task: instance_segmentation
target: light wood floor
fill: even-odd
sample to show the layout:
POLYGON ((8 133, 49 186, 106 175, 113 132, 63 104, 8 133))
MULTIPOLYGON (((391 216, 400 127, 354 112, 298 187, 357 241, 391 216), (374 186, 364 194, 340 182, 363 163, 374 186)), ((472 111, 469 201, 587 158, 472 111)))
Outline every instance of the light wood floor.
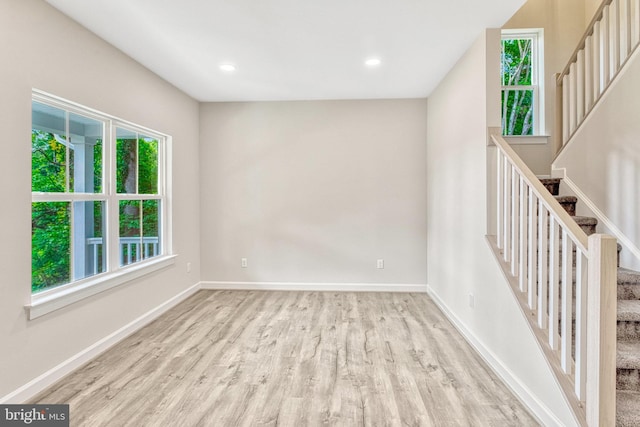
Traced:
POLYGON ((200 291, 146 327, 134 334, 37 397, 33 403, 70 403, 72 426, 306 426, 329 425, 352 426, 529 426, 538 425, 518 401, 472 350, 425 294, 375 293, 219 291, 200 291))

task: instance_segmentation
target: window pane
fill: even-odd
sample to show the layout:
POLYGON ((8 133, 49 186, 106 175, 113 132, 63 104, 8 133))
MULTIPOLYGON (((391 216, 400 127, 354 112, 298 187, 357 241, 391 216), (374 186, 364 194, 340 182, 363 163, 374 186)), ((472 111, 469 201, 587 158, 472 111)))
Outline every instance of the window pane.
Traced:
POLYGON ((69 125, 71 145, 70 146, 70 191, 88 193, 98 193, 102 191, 102 142, 104 130, 104 124, 99 121, 72 113, 69 113, 69 125), (99 155, 96 159, 96 151, 99 155))
POLYGON ((120 193, 134 194, 138 192, 137 185, 137 133, 125 129, 117 128, 116 132, 117 178, 117 192, 120 193))
POLYGON ((140 222, 141 210, 140 208, 141 202, 136 200, 120 200, 119 212, 120 246, 119 252, 120 254, 120 264, 124 266, 140 260, 141 258, 141 246, 142 240, 140 222))
POLYGON ((526 38, 522 39, 502 39, 502 86, 525 85, 533 85, 532 74, 532 54, 533 38, 526 38))
POLYGON ((160 243, 159 239, 160 233, 160 219, 159 212, 160 200, 144 200, 143 205, 143 257, 148 258, 159 255, 160 249, 160 243))
POLYGON ((139 183, 138 190, 140 194, 158 194, 158 149, 159 143, 156 139, 149 137, 141 136, 138 140, 138 150, 139 168, 138 179, 139 183))
POLYGON ((502 91, 502 127, 504 135, 533 135, 534 106, 533 103, 534 95, 533 90, 508 90, 506 89, 502 91))
POLYGON ((73 235, 74 245, 73 264, 74 280, 78 280, 101 273, 106 271, 106 243, 103 239, 104 228, 104 202, 100 201, 73 202, 73 235))
POLYGON ((66 192, 66 112, 60 109, 35 102, 32 102, 32 191, 39 192, 66 192))
POLYGON ((32 292, 39 291, 63 284, 69 283, 71 278, 70 259, 71 244, 70 237, 70 202, 42 202, 40 203, 32 203, 32 292))

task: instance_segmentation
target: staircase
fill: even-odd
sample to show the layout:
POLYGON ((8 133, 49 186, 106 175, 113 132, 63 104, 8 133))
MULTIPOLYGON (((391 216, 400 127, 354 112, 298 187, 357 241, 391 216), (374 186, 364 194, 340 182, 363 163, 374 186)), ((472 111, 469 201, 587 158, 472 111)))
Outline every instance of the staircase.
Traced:
MULTIPOLYGON (((617 278, 617 345, 616 368, 616 395, 617 399, 616 425, 621 427, 634 426, 640 426, 640 272, 618 267, 617 278)), ((577 198, 573 196, 565 196, 559 195, 560 178, 540 178, 542 183, 588 236, 596 232, 597 218, 576 216, 576 208, 577 198)), ((622 249, 618 243, 618 252, 622 249)))

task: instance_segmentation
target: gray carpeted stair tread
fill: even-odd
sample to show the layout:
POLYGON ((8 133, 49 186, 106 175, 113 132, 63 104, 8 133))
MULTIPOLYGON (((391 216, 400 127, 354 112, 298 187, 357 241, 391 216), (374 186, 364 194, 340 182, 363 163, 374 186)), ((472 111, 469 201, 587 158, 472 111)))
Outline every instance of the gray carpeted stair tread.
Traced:
POLYGON ((576 216, 572 218, 574 219, 574 221, 579 225, 597 225, 598 221, 597 218, 591 217, 580 216, 576 216))
POLYGON ((567 196, 557 195, 553 197, 560 203, 577 203, 577 197, 573 196, 567 196))
POLYGON ((640 369, 640 342, 618 342, 617 346, 616 367, 620 369, 640 369))
POLYGON ((617 320, 624 322, 640 322, 640 300, 617 300, 617 320))
POLYGON ((538 179, 544 184, 558 184, 560 183, 562 179, 560 178, 559 178, 540 177, 538 179))
POLYGON ((640 272, 624 268, 618 268, 617 281, 619 285, 640 285, 640 272))
POLYGON ((555 195, 554 197, 567 213, 571 216, 576 216, 576 209, 577 197, 573 196, 567 196, 555 195))
POLYGON ((640 402, 640 392, 634 391, 622 391, 618 390, 616 394, 616 403, 617 407, 616 416, 616 426, 623 427, 640 426, 640 405, 637 404, 640 402))
MULTIPOLYGON (((616 395, 617 404, 616 413, 616 426, 622 427, 633 426, 640 427, 640 272, 618 267, 617 276, 617 331, 618 335, 616 361, 617 373, 616 384, 617 388, 616 395)), ((559 196, 560 178, 539 178, 541 182, 569 214, 587 235, 595 233, 598 220, 592 217, 575 216, 578 199, 574 196, 559 196)), ((619 267, 619 255, 622 247, 618 242, 617 247, 619 267)), ((575 282, 575 266, 573 277, 575 282)), ((573 247, 574 254, 577 249, 573 247)), ((575 303, 572 306, 575 311, 575 303)))

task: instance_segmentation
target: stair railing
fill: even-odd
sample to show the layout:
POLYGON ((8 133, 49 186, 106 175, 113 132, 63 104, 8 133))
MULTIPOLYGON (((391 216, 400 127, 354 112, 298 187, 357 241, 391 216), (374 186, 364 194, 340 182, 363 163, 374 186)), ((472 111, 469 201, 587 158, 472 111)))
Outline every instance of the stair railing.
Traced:
POLYGON ((560 151, 571 138, 606 91, 619 72, 640 44, 640 0, 604 0, 594 16, 585 33, 563 71, 556 76, 556 119, 555 136, 556 152, 560 151))
POLYGON ((529 322, 531 328, 579 424, 585 426, 615 426, 616 371, 615 366, 616 342, 616 239, 610 236, 595 234, 588 237, 513 150, 500 134, 491 132, 491 140, 496 145, 495 181, 488 188, 495 190, 496 210, 495 215, 496 235, 487 238, 529 322))

